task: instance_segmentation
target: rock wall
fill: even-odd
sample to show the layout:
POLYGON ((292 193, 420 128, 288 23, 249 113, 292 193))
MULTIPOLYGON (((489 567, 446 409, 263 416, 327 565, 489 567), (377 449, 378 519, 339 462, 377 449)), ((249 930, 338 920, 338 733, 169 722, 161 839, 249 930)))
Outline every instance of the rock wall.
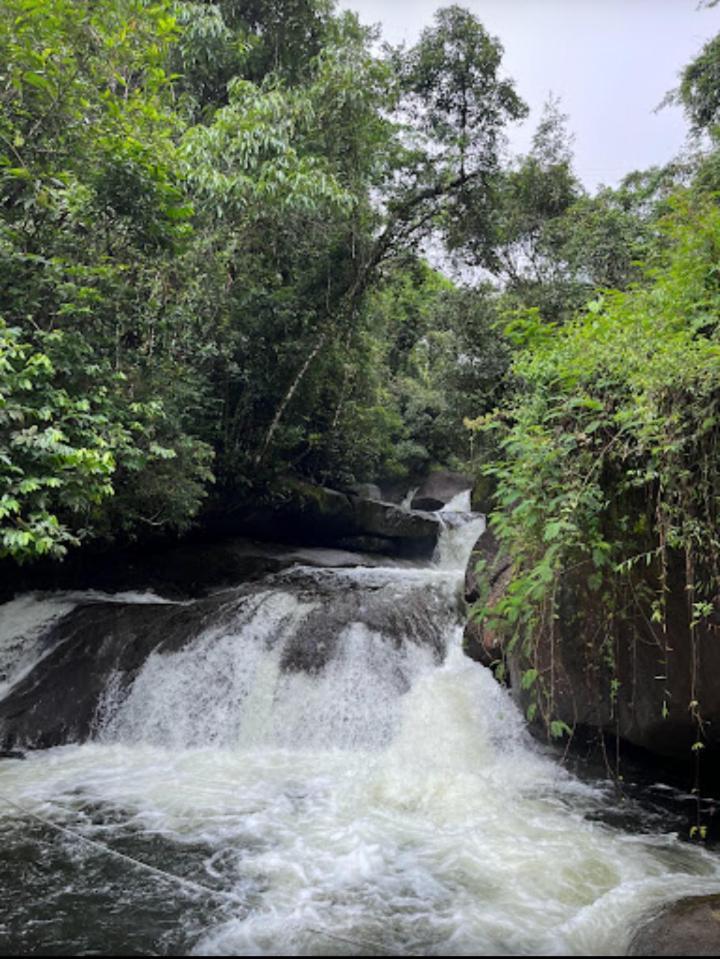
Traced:
MULTIPOLYGON (((466 653, 487 665, 503 658, 513 692, 524 709, 534 700, 534 694, 521 688, 521 675, 531 665, 538 668, 546 685, 553 674, 552 718, 561 720, 572 728, 607 735, 660 758, 692 765, 698 757, 708 766, 720 752, 720 629, 712 624, 692 629, 683 563, 678 560, 670 565, 665 626, 653 621, 651 606, 652 588, 657 589, 657 571, 646 567, 627 587, 623 602, 609 621, 598 596, 588 585, 589 570, 576 569, 562 581, 554 630, 539 634, 532 664, 524 659, 520 650, 508 651, 485 623, 470 621, 465 632, 466 653), (700 740, 702 747, 692 748, 700 740)), ((512 574, 508 559, 503 559, 491 531, 482 535, 469 562, 466 580, 466 599, 472 604, 483 591, 491 607, 508 587, 512 574), (478 579, 474 570, 478 559, 484 560, 485 570, 478 579)))

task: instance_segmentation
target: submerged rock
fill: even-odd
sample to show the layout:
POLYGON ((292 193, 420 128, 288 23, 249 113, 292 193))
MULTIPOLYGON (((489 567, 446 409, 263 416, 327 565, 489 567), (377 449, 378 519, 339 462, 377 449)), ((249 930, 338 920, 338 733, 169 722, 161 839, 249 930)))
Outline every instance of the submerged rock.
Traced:
POLYGON ((629 952, 633 956, 720 956, 720 895, 685 898, 666 908, 645 923, 633 937, 629 952))

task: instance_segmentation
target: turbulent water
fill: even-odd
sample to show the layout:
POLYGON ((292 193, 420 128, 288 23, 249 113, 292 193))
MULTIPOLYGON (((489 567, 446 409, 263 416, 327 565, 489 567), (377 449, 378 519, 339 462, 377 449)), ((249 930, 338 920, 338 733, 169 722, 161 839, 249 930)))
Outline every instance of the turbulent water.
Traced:
MULTIPOLYGON (((30 754, 27 760, 0 762, 0 841, 3 855, 0 952, 60 954, 333 955, 593 955, 624 954, 636 924, 649 909, 684 894, 720 891, 718 858, 665 832, 629 831, 600 821, 612 800, 604 788, 579 782, 528 740, 519 712, 487 671, 462 656, 458 598, 464 563, 480 525, 450 509, 445 534, 433 565, 342 569, 295 568, 236 600, 231 613, 180 651, 151 655, 128 691, 111 678, 99 710, 94 741, 30 754)), ((77 597, 23 597, 0 609, 0 661, 10 687, 44 656, 42 636, 49 622, 70 610, 77 597)))

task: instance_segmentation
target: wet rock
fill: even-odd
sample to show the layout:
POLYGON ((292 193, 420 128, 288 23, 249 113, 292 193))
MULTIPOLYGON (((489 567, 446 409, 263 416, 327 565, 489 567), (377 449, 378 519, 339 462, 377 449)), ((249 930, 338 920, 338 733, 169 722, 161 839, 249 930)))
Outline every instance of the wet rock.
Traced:
POLYGON ((424 554, 430 556, 435 547, 442 526, 434 516, 411 513, 390 505, 370 500, 358 500, 354 502, 353 520, 359 525, 360 535, 372 535, 410 545, 416 544, 424 554))
MULTIPOLYGON (((239 656, 243 656, 243 643, 254 643, 255 629, 245 631, 265 602, 294 598, 305 610, 289 629, 280 624, 264 641, 270 649, 280 645, 280 670, 317 674, 340 655, 351 655, 354 641, 348 630, 361 630, 365 641, 376 645, 381 670, 386 666, 381 650, 411 644, 429 649, 437 663, 444 657, 447 637, 447 585, 441 580, 435 586, 411 575, 388 580, 386 570, 369 567, 359 575, 355 570, 302 567, 292 568, 266 578, 262 583, 249 583, 197 601, 182 603, 89 602, 78 606, 51 625, 43 639, 43 657, 0 703, 0 749, 43 748, 91 739, 106 711, 108 690, 113 702, 121 702, 150 655, 179 652, 199 637, 236 637, 239 656)), ((394 679, 400 689, 404 684, 400 672, 394 679)))
POLYGON ((379 484, 381 494, 380 499, 384 502, 396 505, 401 505, 411 491, 419 485, 419 481, 413 482, 406 480, 400 481, 384 481, 379 484))
POLYGON ((312 546, 340 547, 357 542, 364 552, 367 537, 373 538, 375 550, 390 556, 430 558, 434 551, 442 526, 435 516, 421 514, 414 515, 391 504, 349 495, 335 490, 295 482, 285 501, 265 507, 239 508, 217 518, 216 522, 226 529, 265 539, 272 539, 312 546))
MULTIPOLYGON (((690 770, 695 764, 694 744, 699 740, 703 742, 700 770, 711 776, 720 748, 720 651, 717 627, 703 622, 692 629, 684 562, 669 554, 664 625, 653 620, 651 602, 658 590, 657 572, 648 566, 634 571, 632 586, 610 625, 603 605, 588 584, 590 570, 577 568, 563 578, 557 599, 557 616, 554 636, 539 635, 536 655, 537 669, 547 669, 552 658, 556 666, 555 714, 570 726, 577 724, 611 736, 619 735, 622 740, 655 756, 686 763, 690 770), (700 731, 689 704, 698 702, 704 728, 700 731)), ((517 661, 514 666, 518 672, 523 664, 517 661)))
POLYGON ((47 590, 153 591, 167 597, 180 599, 205 596, 210 589, 258 579, 288 566, 284 557, 294 546, 321 547, 407 558, 432 558, 442 527, 435 515, 413 515, 389 503, 296 482, 285 500, 264 506, 235 504, 203 517, 203 528, 181 543, 172 542, 125 549, 89 547, 70 553, 64 562, 42 561, 22 567, 8 560, 0 561, 0 604, 20 592, 47 590))
POLYGON ((363 553, 378 554, 384 554, 387 550, 387 540, 381 537, 367 536, 356 536, 352 537, 346 537, 338 541, 338 545, 341 549, 363 553))
POLYGON ((9 600, 17 593, 41 590, 97 590, 105 592, 152 591, 171 599, 200 597, 213 588, 254 580, 288 566, 283 554, 289 549, 254 542, 246 538, 233 537, 217 541, 190 543, 151 548, 96 552, 91 548, 72 553, 62 562, 40 563, 21 568, 14 564, 0 564, 0 603, 9 600))
POLYGON ((385 637, 397 648, 409 642, 430 649, 439 664, 446 653, 446 633, 443 625, 446 615, 447 594, 440 588, 434 589, 421 582, 389 583, 383 570, 376 579, 369 577, 360 581, 349 576, 338 590, 338 580, 323 569, 313 574, 306 571, 291 571, 277 578, 278 584, 286 584, 305 598, 320 604, 298 626, 283 648, 281 668, 288 671, 318 673, 337 655, 339 637, 352 625, 365 627, 368 632, 385 637))
POLYGON ((105 582, 96 582, 96 588, 125 589, 150 589, 170 598, 200 597, 210 589, 255 580, 285 567, 286 563, 280 551, 275 552, 246 540, 237 538, 222 542, 180 546, 137 559, 133 562, 122 565, 117 573, 108 576, 105 582))
POLYGON ((510 558, 500 553, 500 544, 491 528, 487 527, 480 536, 472 549, 465 572, 465 599, 468 604, 472 604, 479 598, 481 583, 489 582, 491 586, 510 565, 510 558))
POLYGON ((187 605, 164 604, 91 603, 77 607, 52 626, 46 640, 46 646, 52 650, 0 703, 0 749, 11 750, 18 746, 44 748, 68 742, 83 741, 89 737, 98 708, 111 676, 116 676, 125 685, 130 682, 152 651, 159 648, 170 650, 179 648, 199 633, 209 621, 217 622, 227 598, 221 596, 187 605))
POLYGON ((666 908, 645 923, 634 936, 630 947, 629 956, 720 956, 720 895, 686 898, 666 908))
MULTIPOLYGON (((477 603, 483 594, 488 605, 491 609, 504 594, 510 581, 511 571, 509 558, 501 553, 499 543, 491 529, 487 528, 480 536, 473 549, 465 572, 465 600, 470 605, 477 603)), ((491 666, 503 660, 503 650, 499 639, 487 624, 471 619, 465 626, 463 647, 466 655, 485 666, 491 666)))
POLYGON ((471 488, 473 483, 472 478, 464 474, 450 471, 436 471, 429 476, 418 490, 412 500, 411 506, 412 510, 433 511, 438 510, 449 503, 455 496, 471 488))

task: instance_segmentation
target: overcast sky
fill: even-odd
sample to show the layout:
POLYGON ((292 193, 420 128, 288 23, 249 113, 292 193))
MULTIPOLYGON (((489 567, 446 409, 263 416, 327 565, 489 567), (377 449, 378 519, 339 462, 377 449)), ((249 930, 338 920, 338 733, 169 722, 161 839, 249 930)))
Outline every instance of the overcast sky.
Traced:
MULTIPOLYGON (((676 108, 655 109, 670 89, 676 86, 679 72, 720 28, 720 7, 699 10, 697 0, 468 0, 462 1, 504 45, 504 72, 515 80, 518 91, 531 108, 530 120, 510 135, 514 151, 526 150, 544 102, 550 93, 560 97, 562 111, 569 115, 569 126, 575 137, 576 171, 590 189, 600 183, 614 184, 629 171, 667 162, 683 148, 687 130, 682 112, 676 108)), ((364 23, 381 23, 384 38, 393 43, 413 42, 424 27, 432 23, 434 11, 447 4, 433 0, 341 0, 340 6, 356 10, 364 23)))

